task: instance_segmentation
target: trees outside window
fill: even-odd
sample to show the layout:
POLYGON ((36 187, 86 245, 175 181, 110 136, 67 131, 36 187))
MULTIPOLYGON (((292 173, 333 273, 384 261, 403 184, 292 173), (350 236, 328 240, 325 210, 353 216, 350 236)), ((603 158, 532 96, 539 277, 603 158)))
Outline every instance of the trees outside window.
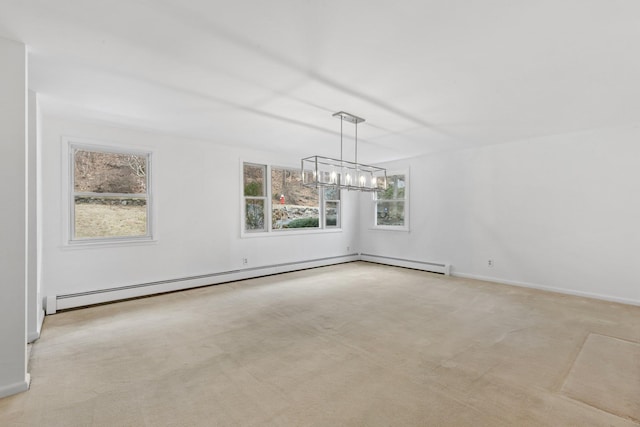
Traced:
POLYGON ((266 223, 266 212, 265 208, 266 202, 266 165, 245 164, 243 166, 244 223, 244 230, 247 232, 254 232, 265 231, 266 223))
POLYGON ((243 232, 247 233, 260 232, 280 232, 285 233, 292 230, 309 229, 321 230, 331 228, 340 229, 340 191, 333 188, 319 189, 302 186, 302 177, 300 169, 286 168, 248 163, 243 163, 243 232), (266 208, 269 202, 271 207, 266 208))
POLYGON ((375 216, 375 226, 383 228, 394 228, 403 229, 407 228, 406 217, 406 204, 407 183, 406 174, 395 174, 387 177, 387 186, 385 190, 378 191, 374 194, 375 216))
POLYGON ((319 193, 317 189, 302 186, 302 176, 300 170, 271 167, 271 173, 272 230, 279 230, 301 228, 319 228, 320 224, 319 193))
POLYGON ((330 187, 326 187, 324 190, 324 208, 325 228, 341 228, 340 221, 340 190, 330 187))

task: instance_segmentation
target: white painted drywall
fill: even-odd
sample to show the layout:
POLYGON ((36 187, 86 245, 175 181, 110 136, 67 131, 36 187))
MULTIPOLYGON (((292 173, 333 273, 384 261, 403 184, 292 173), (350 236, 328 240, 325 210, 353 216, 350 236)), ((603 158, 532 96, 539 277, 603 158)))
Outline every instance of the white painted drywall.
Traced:
POLYGON ((2 208, 0 214, 0 397, 26 390, 28 386, 29 380, 26 370, 27 363, 26 350, 26 210, 27 82, 27 69, 26 48, 23 44, 0 38, 0 56, 2 63, 0 70, 0 149, 0 193, 2 197, 2 208))
POLYGON ((42 175, 43 179, 42 198, 43 243, 42 266, 42 293, 44 297, 90 291, 243 269, 242 258, 248 258, 248 268, 345 255, 356 251, 358 195, 345 193, 343 205, 344 232, 295 235, 283 233, 268 237, 240 238, 240 160, 299 168, 300 156, 255 151, 163 134, 130 130, 51 116, 43 110, 42 175), (65 184, 68 172, 65 167, 65 136, 91 139, 103 145, 148 149, 152 151, 152 187, 156 217, 155 243, 126 246, 79 248, 68 247, 66 231, 68 190, 65 184))
POLYGON ((27 265, 27 333, 28 343, 39 338, 43 319, 42 300, 40 296, 40 290, 38 274, 39 267, 38 250, 38 221, 37 212, 38 198, 37 194, 38 172, 37 157, 39 126, 39 112, 37 94, 30 90, 28 94, 28 133, 27 158, 28 204, 27 208, 28 214, 27 265))
POLYGON ((597 130, 417 158, 386 165, 392 169, 409 169, 411 178, 411 221, 409 233, 371 230, 371 202, 362 194, 360 217, 351 201, 358 194, 345 192, 343 232, 318 235, 283 235, 260 238, 240 238, 239 160, 297 167, 298 156, 255 151, 157 133, 136 131, 44 115, 42 156, 43 204, 43 296, 75 293, 183 277, 242 269, 242 258, 249 258, 249 268, 340 255, 355 251, 412 260, 451 263, 453 274, 640 304, 638 276, 632 267, 640 250, 640 204, 637 198, 640 174, 636 164, 640 156, 640 130, 636 127, 597 130), (89 138, 101 143, 153 150, 154 195, 157 218, 156 243, 125 247, 71 248, 66 245, 66 197, 63 135, 89 138))
POLYGON ((410 233, 371 230, 371 203, 362 196, 361 250, 366 253, 420 260, 452 263, 453 275, 487 279, 507 283, 536 287, 630 303, 640 304, 640 275, 637 268, 640 247, 640 126, 631 126, 574 133, 508 144, 422 157, 386 165, 392 168, 411 167, 411 216, 410 233), (494 267, 487 266, 490 258, 494 267))

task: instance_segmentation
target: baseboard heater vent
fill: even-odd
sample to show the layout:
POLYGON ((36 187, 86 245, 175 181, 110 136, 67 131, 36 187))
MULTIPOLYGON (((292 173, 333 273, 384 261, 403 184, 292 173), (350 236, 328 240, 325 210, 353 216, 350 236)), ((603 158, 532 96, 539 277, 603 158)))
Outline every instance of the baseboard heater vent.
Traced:
POLYGON ((312 268, 360 260, 357 253, 347 255, 319 258, 309 260, 275 264, 266 266, 252 267, 215 273, 142 283, 83 292, 57 295, 53 297, 49 296, 46 300, 46 314, 53 314, 60 310, 98 304, 108 302, 175 291, 223 283, 312 268))
POLYGON ((400 258, 363 253, 359 256, 361 260, 376 263, 389 265, 409 268, 448 275, 450 275, 450 264, 403 259, 404 258, 400 258))

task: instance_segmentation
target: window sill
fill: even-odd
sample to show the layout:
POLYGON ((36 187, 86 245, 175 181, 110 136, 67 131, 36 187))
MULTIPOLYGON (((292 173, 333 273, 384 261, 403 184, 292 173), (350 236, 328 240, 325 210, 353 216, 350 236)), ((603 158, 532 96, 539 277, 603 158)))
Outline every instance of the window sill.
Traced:
POLYGON ((278 236, 303 235, 323 234, 336 233, 343 232, 342 228, 332 228, 330 229, 311 229, 289 230, 276 230, 261 232, 256 232, 252 233, 244 232, 241 233, 241 238, 262 238, 278 236))
POLYGON ((123 247, 153 245, 158 243, 158 240, 151 238, 140 239, 104 240, 82 240, 70 241, 63 245, 62 244, 62 249, 67 250, 76 250, 100 248, 123 247))
POLYGON ((369 228, 370 230, 377 231, 387 231, 406 232, 410 232, 410 228, 405 226, 374 226, 369 228))

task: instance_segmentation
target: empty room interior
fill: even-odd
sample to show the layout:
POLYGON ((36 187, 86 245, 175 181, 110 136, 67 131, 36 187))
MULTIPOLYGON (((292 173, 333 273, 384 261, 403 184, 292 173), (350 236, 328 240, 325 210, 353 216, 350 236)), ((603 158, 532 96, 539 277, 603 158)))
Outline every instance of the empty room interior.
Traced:
POLYGON ((639 426, 640 417, 640 3, 629 0, 506 1, 249 1, 0 0, 0 370, 0 426, 391 426, 639 426))

